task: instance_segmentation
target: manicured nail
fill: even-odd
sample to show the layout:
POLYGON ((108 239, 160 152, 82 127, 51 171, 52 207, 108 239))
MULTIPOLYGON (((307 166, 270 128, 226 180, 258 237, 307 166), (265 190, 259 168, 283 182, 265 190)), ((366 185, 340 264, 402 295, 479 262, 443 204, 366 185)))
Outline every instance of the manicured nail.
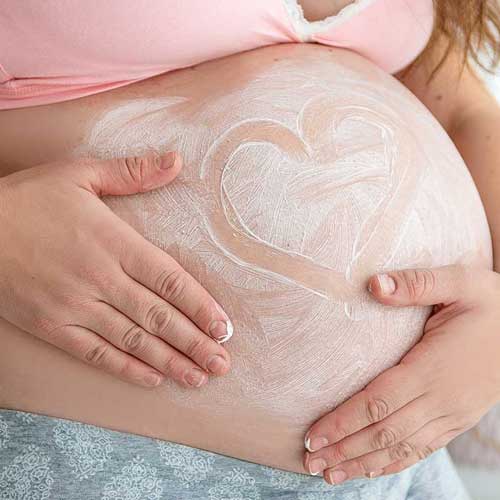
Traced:
POLYGON ((202 370, 197 368, 193 368, 193 369, 187 372, 185 376, 185 381, 190 385, 194 387, 200 387, 205 381, 206 376, 202 370))
POLYGON ((310 439, 308 437, 305 441, 305 448, 310 452, 312 452, 315 451, 311 449, 310 443, 310 439))
POLYGON ((222 356, 218 355, 214 355, 209 358, 209 359, 207 363, 207 370, 214 374, 223 372, 227 365, 226 361, 222 356))
POLYGON ((154 387, 158 386, 161 382, 162 378, 158 375, 153 373, 154 374, 149 374, 145 376, 144 380, 148 386, 154 387))
POLYGON ((324 437, 319 437, 313 438, 307 437, 305 444, 306 449, 311 452, 317 451, 323 448, 328 445, 328 440, 324 437))
POLYGON ((393 278, 390 276, 386 274, 382 274, 377 276, 382 295, 391 295, 395 292, 396 288, 396 284, 393 278))
POLYGON ((304 439, 304 444, 305 448, 309 451, 313 451, 311 450, 310 449, 310 431, 308 431, 305 436, 304 439))
POLYGON ((310 474, 315 476, 320 474, 321 473, 327 468, 327 464, 325 460, 321 458, 317 458, 310 461, 309 466, 309 470, 310 474))
POLYGON ((233 325, 229 319, 225 321, 217 320, 212 321, 209 327, 209 334, 220 344, 224 343, 232 337, 234 330, 233 325))
POLYGON ((169 152, 162 156, 160 167, 162 169, 168 169, 174 166, 176 162, 177 155, 176 152, 169 152))
POLYGON ((329 477, 332 484, 340 484, 344 482, 347 478, 347 475, 345 471, 341 470, 334 470, 329 473, 329 477))
POLYGON ((376 478, 377 477, 383 474, 383 469, 378 469, 380 470, 372 471, 366 474, 366 476, 370 479, 376 478))

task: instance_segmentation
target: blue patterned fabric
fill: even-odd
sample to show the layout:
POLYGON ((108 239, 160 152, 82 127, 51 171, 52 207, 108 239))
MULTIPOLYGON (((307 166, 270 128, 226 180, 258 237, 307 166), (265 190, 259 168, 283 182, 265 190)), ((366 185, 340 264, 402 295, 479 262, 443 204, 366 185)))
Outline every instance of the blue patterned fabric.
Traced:
POLYGON ((110 430, 67 420, 8 410, 0 410, 0 500, 225 500, 317 500, 324 499, 349 500, 469 500, 446 452, 441 449, 426 460, 397 475, 352 481, 338 486, 327 485, 321 478, 288 472, 173 443, 110 430))

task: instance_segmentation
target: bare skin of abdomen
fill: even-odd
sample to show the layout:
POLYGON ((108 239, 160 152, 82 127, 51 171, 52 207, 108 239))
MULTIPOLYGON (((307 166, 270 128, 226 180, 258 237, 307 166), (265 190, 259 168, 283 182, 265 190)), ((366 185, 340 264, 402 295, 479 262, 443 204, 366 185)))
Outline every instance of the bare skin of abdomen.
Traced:
POLYGON ((418 341, 429 310, 421 308, 395 309, 374 304, 365 288, 368 276, 383 269, 441 265, 466 259, 491 259, 486 219, 476 190, 456 149, 434 118, 401 84, 355 54, 311 45, 280 45, 232 56, 105 93, 64 103, 0 113, 2 175, 45 162, 91 155, 103 158, 175 149, 183 153, 185 166, 178 179, 171 185, 146 194, 105 199, 110 208, 152 242, 169 252, 211 292, 233 320, 236 333, 226 345, 232 356, 232 371, 197 390, 183 389, 169 382, 152 391, 132 386, 92 368, 5 322, 0 323, 0 406, 67 418, 126 432, 156 437, 296 472, 302 472, 303 436, 312 422, 361 389, 378 374, 393 365, 418 341))

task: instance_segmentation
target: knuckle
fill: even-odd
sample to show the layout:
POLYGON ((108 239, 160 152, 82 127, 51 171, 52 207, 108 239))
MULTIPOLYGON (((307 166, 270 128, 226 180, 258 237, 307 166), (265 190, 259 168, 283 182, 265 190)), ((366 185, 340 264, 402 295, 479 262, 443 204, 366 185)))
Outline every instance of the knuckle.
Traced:
POLYGON ((365 476, 369 474, 369 468, 363 459, 356 459, 354 462, 355 468, 358 470, 360 474, 365 476))
POLYGON ((101 343, 91 348, 85 353, 85 357, 86 361, 95 366, 103 366, 108 356, 109 349, 107 344, 101 343))
POLYGON ((423 448, 418 450, 417 449, 416 455, 418 459, 419 460, 423 460, 430 456, 434 451, 431 446, 427 446, 423 448))
MULTIPOLYGON (((96 267, 94 262, 86 261, 80 263, 74 270, 76 276, 83 281, 94 287, 98 289, 104 289, 109 288, 110 277, 109 274, 109 269, 104 269, 96 267)), ((87 237, 87 235, 83 236, 81 237, 87 237)), ((80 237, 78 234, 77 238, 80 237)), ((96 227, 96 231, 98 230, 96 227)))
POLYGON ((216 310, 212 305, 211 301, 207 299, 208 300, 202 300, 198 306, 196 311, 192 317, 194 324, 204 325, 209 323, 211 318, 216 314, 216 310))
POLYGON ((376 449, 381 449, 390 447, 396 445, 398 441, 397 433, 392 429, 388 427, 384 427, 375 433, 373 441, 374 447, 376 449))
POLYGON ((131 362, 127 360, 125 360, 118 372, 119 377, 126 380, 133 380, 136 378, 134 377, 133 376, 133 371, 131 362))
MULTIPOLYGON (((339 419, 337 418, 334 425, 333 426, 333 430, 332 428, 336 440, 340 440, 346 438, 351 433, 348 431, 349 427, 344 421, 343 419, 339 419)), ((327 431, 329 430, 328 428, 327 431)))
POLYGON ((403 283, 407 291, 409 298, 413 300, 420 300, 424 295, 433 291, 435 287, 435 278, 434 273, 430 270, 424 269, 410 270, 399 273, 403 283))
POLYGON ((186 285, 186 281, 183 270, 179 268, 172 270, 166 270, 160 273, 156 281, 155 288, 159 295, 166 300, 171 301, 177 301, 181 299, 184 293, 186 285))
POLYGON ((168 309, 168 308, 157 305, 153 305, 147 313, 146 318, 146 323, 151 331, 159 335, 164 334, 170 329, 173 317, 173 312, 168 309))
POLYGON ((383 419, 388 415, 389 411, 389 407, 386 401, 380 398, 376 398, 368 397, 366 401, 366 412, 369 423, 374 423, 378 422, 383 419))
POLYGON ((144 158, 136 156, 132 157, 126 157, 121 160, 121 164, 125 170, 125 174, 136 184, 139 186, 141 191, 144 183, 145 175, 146 162, 144 158))
POLYGON ((134 325, 127 330, 123 336, 122 340, 122 344, 125 349, 130 352, 137 352, 142 350, 144 346, 146 337, 145 333, 138 325, 134 325))
POLYGON ((202 339, 198 337, 194 337, 189 341, 185 351, 185 354, 191 358, 197 357, 197 356, 202 354, 205 348, 205 343, 202 339))
POLYGON ((344 462, 348 460, 348 454, 342 441, 340 441, 331 447, 331 457, 335 464, 336 463, 340 463, 344 462))
POLYGON ((48 338, 52 338, 57 336, 59 329, 56 325, 54 321, 44 316, 35 315, 32 319, 32 324, 35 331, 40 332, 48 338))
POLYGON ((416 452, 415 446, 408 442, 404 441, 391 448, 389 453, 390 457, 393 461, 402 460, 408 458, 416 452))
POLYGON ((178 359, 176 355, 172 354, 166 358, 163 364, 163 366, 162 373, 163 373, 172 377, 175 378, 178 372, 178 359))

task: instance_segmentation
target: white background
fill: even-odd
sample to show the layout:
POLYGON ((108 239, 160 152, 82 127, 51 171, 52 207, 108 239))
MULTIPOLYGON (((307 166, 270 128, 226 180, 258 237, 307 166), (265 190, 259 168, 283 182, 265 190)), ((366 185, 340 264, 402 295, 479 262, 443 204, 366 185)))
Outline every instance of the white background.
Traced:
MULTIPOLYGON (((500 75, 494 76, 489 75, 485 75, 485 80, 487 83, 489 87, 496 96, 500 103, 500 75)), ((500 494, 499 497, 500 499, 500 494)))

